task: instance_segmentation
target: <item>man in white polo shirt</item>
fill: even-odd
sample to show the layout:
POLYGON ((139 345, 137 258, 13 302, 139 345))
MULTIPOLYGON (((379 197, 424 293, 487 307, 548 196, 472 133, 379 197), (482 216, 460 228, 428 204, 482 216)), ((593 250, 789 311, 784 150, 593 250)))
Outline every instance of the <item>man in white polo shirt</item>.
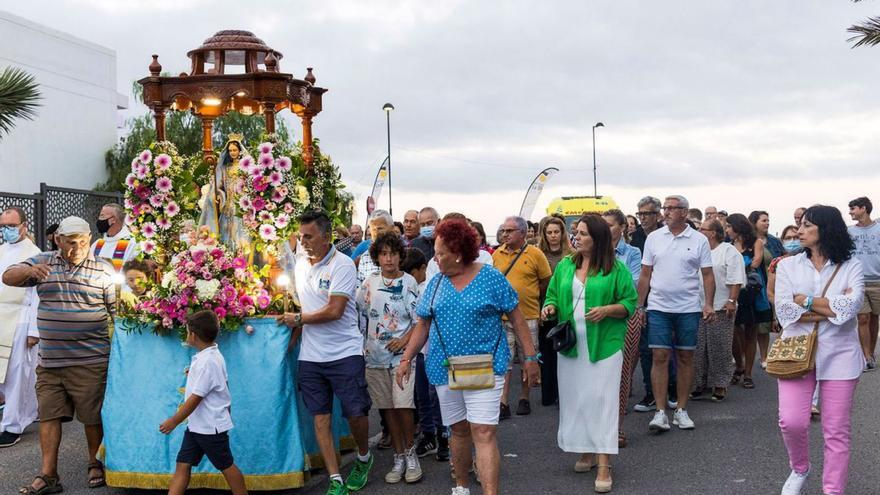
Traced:
POLYGON ((654 362, 651 374, 652 383, 658 410, 648 427, 653 431, 667 431, 671 428, 665 410, 667 404, 668 366, 672 350, 675 349, 678 367, 677 379, 678 408, 674 413, 673 423, 681 429, 693 429, 694 424, 685 411, 694 376, 694 352, 700 319, 711 321, 715 317, 713 305, 715 286, 710 247, 705 236, 699 234, 686 223, 689 205, 683 196, 670 196, 665 199, 663 207, 665 226, 651 233, 645 242, 641 273, 638 284, 640 318, 648 321, 648 339, 654 362), (705 294, 706 305, 701 302, 700 290, 701 275, 705 294))
POLYGON ((299 357, 299 385, 304 403, 314 419, 315 433, 330 480, 329 494, 360 490, 366 483, 374 460, 368 446, 368 414, 372 404, 366 385, 362 335, 359 329, 355 301, 357 274, 353 261, 347 256, 337 251, 332 244, 332 222, 324 212, 314 211, 300 215, 300 243, 308 258, 295 263, 294 285, 302 307, 302 313, 286 313, 278 319, 293 329, 293 343, 301 334, 302 342, 299 357), (353 469, 347 480, 343 483, 333 444, 331 425, 331 414, 334 394, 338 397, 358 447, 358 455, 353 469))

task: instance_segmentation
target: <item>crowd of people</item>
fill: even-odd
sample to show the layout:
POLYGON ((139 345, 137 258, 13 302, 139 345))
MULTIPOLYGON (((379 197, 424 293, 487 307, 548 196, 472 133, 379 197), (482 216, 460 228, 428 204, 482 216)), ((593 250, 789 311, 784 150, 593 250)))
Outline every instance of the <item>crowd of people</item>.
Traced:
MULTIPOLYGON (((663 199, 647 196, 638 201, 635 216, 616 210, 585 214, 570 224, 561 216, 547 216, 537 224, 513 215, 498 227, 496 244, 488 241, 483 225, 455 212, 441 215, 431 206, 406 212, 399 223, 384 209, 372 212, 366 226, 334 227, 326 214, 317 210, 300 216, 298 233, 285 243, 282 267, 292 280, 299 308, 277 318, 291 329, 291 345, 300 345, 298 383, 329 477, 328 495, 356 492, 366 485, 377 460, 371 450, 368 415, 373 407, 379 411, 383 431, 376 448, 393 450, 383 481, 415 483, 424 477, 420 462, 429 456, 452 465, 453 495, 467 495, 474 470, 485 494, 499 494, 498 423, 513 416, 532 413, 532 388, 540 388, 540 405, 559 407, 558 446, 575 455, 574 472, 595 471, 594 490, 602 494, 613 490, 612 460, 628 442, 622 419, 628 411, 636 364, 640 362, 645 393, 632 409, 653 414, 644 426, 655 433, 698 426, 687 410, 690 400, 724 401, 732 385, 754 390, 754 368, 767 368, 771 333, 787 338, 817 332, 816 368, 797 378, 779 380, 779 424, 792 468, 781 493, 798 495, 810 471, 807 435, 811 416, 821 416, 825 455, 822 483, 824 494, 844 494, 850 453, 850 413, 860 374, 874 370, 880 308, 880 225, 871 219, 872 203, 865 196, 849 202, 850 227, 835 207, 819 205, 797 209, 779 239, 770 233, 768 212, 731 213, 709 206, 701 211, 677 194, 663 199), (342 477, 330 425, 335 396, 358 447, 350 475, 342 477)), ((58 493, 61 489, 56 468, 62 423, 76 415, 87 431, 90 487, 103 485, 103 467, 95 455, 101 440, 100 411, 109 353, 108 321, 115 296, 110 280, 114 273, 125 273, 127 290, 136 294, 155 267, 137 260, 118 205, 107 205, 96 220, 103 237, 92 244, 89 222, 71 216, 52 233, 57 250, 42 253, 30 242, 24 212, 14 207, 0 215, 1 310, 16 310, 10 329, 0 328, 0 351, 6 346, 5 401, 0 446, 14 446, 27 426, 39 416, 43 460, 40 474, 22 494, 58 493)), ((237 494, 245 491, 225 434, 232 426, 222 356, 214 342, 217 319, 195 313, 188 324, 188 342, 197 349, 187 382, 185 406, 159 427, 166 434, 189 417, 171 492, 183 493, 191 467, 206 455, 237 494)))

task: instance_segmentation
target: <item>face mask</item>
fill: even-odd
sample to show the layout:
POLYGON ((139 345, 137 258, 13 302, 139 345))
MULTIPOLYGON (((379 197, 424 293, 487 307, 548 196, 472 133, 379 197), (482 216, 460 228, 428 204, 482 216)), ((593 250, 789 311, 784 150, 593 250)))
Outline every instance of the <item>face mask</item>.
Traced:
POLYGON ((420 228, 420 235, 424 237, 429 238, 433 237, 435 226, 424 226, 420 228))
POLYGON ((96 226, 98 233, 103 234, 107 233, 108 232, 110 228, 110 224, 109 219, 98 219, 96 222, 96 226))
POLYGON ((801 247, 800 241, 796 240, 791 240, 793 241, 788 241, 783 244, 785 251, 791 253, 800 249, 801 247))
POLYGON ((4 242, 12 244, 17 242, 20 240, 21 236, 19 229, 14 227, 4 227, 2 230, 2 235, 4 242))

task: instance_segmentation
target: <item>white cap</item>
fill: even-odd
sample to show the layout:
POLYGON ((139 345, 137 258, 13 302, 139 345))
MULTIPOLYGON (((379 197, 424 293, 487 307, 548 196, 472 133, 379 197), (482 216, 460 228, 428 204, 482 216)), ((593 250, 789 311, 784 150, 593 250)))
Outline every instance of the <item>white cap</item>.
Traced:
POLYGON ((83 235, 87 235, 91 233, 91 228, 89 223, 85 220, 79 217, 71 216, 62 220, 56 232, 56 234, 64 236, 83 235))

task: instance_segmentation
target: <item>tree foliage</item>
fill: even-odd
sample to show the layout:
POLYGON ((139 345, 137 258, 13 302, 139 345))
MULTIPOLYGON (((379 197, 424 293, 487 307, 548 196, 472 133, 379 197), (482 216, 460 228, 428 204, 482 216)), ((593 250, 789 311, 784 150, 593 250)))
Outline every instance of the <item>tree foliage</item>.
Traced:
MULTIPOLYGON (((848 32, 856 34, 846 41, 853 43, 853 48, 861 46, 875 46, 880 44, 880 16, 873 16, 859 24, 856 24, 848 28, 848 32)), ((863 0, 852 0, 857 3, 863 0)))
POLYGON ((6 67, 0 74, 0 139, 14 128, 16 119, 23 119, 32 120, 37 114, 36 109, 40 106, 38 102, 41 98, 39 87, 33 75, 14 67, 6 67))

